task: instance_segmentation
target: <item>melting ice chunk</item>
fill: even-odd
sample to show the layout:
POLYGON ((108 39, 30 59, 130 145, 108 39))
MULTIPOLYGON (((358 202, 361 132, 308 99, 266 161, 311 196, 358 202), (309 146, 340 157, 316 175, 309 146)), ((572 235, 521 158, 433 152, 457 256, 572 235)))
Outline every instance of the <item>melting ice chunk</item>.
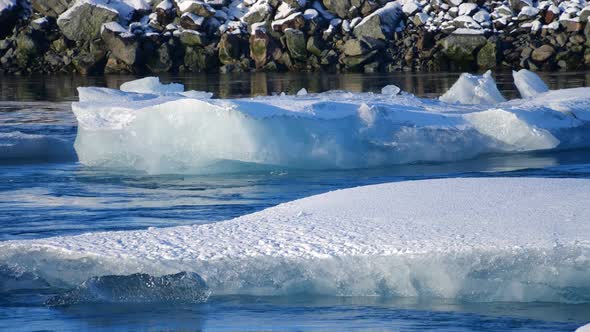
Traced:
POLYGON ((548 87, 542 79, 536 74, 530 71, 522 68, 519 72, 515 71, 512 72, 515 84, 522 98, 530 98, 542 93, 549 91, 548 87))
POLYGON ((307 91, 305 88, 301 88, 303 89, 300 89, 297 93, 298 96, 302 96, 307 95, 308 92, 307 91))
POLYGON ((124 83, 121 85, 120 90, 125 92, 146 93, 164 94, 169 93, 179 93, 184 92, 184 85, 178 83, 162 84, 158 77, 147 77, 145 78, 136 80, 124 83))
POLYGON ((166 303, 197 303, 204 302, 208 299, 209 291, 204 280, 197 273, 181 272, 176 274, 157 277, 138 273, 130 275, 114 275, 95 277, 90 278, 74 289, 63 294, 54 297, 48 300, 47 305, 55 306, 71 305, 81 303, 166 303))
POLYGON ((480 76, 467 73, 463 73, 454 85, 444 95, 440 97, 440 100, 447 103, 472 104, 494 104, 506 101, 498 89, 494 80, 491 75, 491 71, 487 71, 484 75, 480 76))
POLYGON ((381 91, 381 94, 388 95, 396 95, 400 93, 401 89, 398 87, 394 85, 388 85, 384 87, 383 87, 381 91))

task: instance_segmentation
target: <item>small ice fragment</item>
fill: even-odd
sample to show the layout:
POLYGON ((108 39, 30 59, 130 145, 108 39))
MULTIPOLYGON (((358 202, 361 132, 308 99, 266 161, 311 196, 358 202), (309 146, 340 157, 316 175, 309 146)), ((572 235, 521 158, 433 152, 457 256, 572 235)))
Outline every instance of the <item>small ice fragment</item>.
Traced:
POLYGON ((494 104, 506 101, 497 88, 496 84, 491 75, 491 71, 487 71, 484 75, 480 76, 467 73, 463 73, 451 88, 444 95, 440 97, 440 100, 447 103, 474 104, 494 104))
POLYGON ((301 88, 303 89, 300 89, 297 93, 298 96, 302 96, 307 95, 308 92, 307 91, 305 88, 301 88))
POLYGON ((401 89, 395 85, 388 85, 384 87, 383 87, 381 91, 381 94, 388 95, 398 95, 401 91, 401 89))
POLYGON ((184 92, 184 85, 176 83, 164 84, 161 83, 158 77, 146 77, 141 79, 130 81, 122 84, 120 88, 121 91, 129 92, 144 93, 166 94, 167 93, 179 93, 184 92))
POLYGON ((575 330, 577 331, 574 332, 590 332, 590 323, 587 324, 582 326, 575 330))
POLYGON ((515 71, 512 72, 515 84, 522 98, 531 98, 541 93, 549 91, 548 87, 545 83, 538 75, 531 71, 522 68, 519 72, 515 71))

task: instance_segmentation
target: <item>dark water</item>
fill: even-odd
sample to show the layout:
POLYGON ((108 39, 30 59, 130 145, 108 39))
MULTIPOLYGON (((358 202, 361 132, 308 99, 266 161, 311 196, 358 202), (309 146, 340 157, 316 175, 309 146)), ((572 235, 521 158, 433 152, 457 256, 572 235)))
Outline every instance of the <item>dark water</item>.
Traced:
MULTIPOLYGON (((77 86, 106 86, 115 88, 134 77, 122 76, 96 77, 56 76, 52 77, 0 77, 0 138, 11 140, 15 132, 31 136, 15 154, 0 147, 0 241, 37 238, 100 231, 139 229, 221 221, 260 210, 287 201, 336 189, 376 183, 442 177, 503 176, 568 177, 590 178, 590 151, 535 152, 509 155, 490 155, 460 162, 404 165, 383 168, 341 171, 296 171, 277 168, 247 172, 203 176, 191 175, 166 175, 154 176, 138 173, 89 168, 78 163, 72 144, 76 134, 76 122, 69 108, 69 101, 75 100, 77 86)), ((0 279, 0 330, 14 331, 45 330, 65 331, 106 330, 204 330, 227 331, 289 330, 436 331, 571 331, 590 319, 590 304, 530 303, 461 303, 450 301, 423 301, 409 299, 214 296, 205 304, 185 305, 78 305, 62 308, 48 308, 43 301, 64 290, 50 288, 4 291, 0 279)), ((456 80, 458 73, 432 74, 264 74, 249 74, 176 76, 163 76, 162 81, 184 82, 188 89, 213 91, 217 97, 264 95, 286 91, 292 93, 302 88, 317 92, 333 89, 360 91, 379 91, 383 85, 394 84, 419 96, 434 97, 445 92, 456 80)), ((552 89, 590 85, 590 73, 550 73, 542 76, 552 89)), ((510 73, 498 73, 496 77, 500 89, 506 97, 517 97, 510 73)))
MULTIPOLYGON (((179 82, 184 84, 187 90, 208 91, 221 98, 244 97, 259 95, 269 95, 282 92, 294 94, 303 87, 310 92, 321 92, 331 90, 345 90, 357 92, 378 92, 384 85, 395 84, 403 90, 421 97, 438 97, 448 90, 461 73, 415 73, 367 74, 354 73, 338 74, 316 73, 235 73, 222 75, 204 73, 184 75, 165 74, 159 77, 165 82, 179 82)), ((76 88, 80 86, 96 86, 117 88, 124 82, 138 78, 138 76, 122 75, 100 76, 46 76, 0 77, 0 101, 76 101, 76 88)), ((555 73, 538 73, 552 90, 584 86, 590 86, 590 72, 553 72, 555 73)), ((499 89, 507 98, 516 98, 518 94, 514 86, 511 72, 493 73, 499 89)))

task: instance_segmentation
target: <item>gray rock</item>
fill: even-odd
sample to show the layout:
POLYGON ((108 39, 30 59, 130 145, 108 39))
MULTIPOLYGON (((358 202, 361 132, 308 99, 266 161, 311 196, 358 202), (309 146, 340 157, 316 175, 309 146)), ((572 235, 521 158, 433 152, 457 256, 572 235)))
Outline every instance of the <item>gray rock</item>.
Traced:
POLYGON ((216 11, 207 3, 200 1, 196 1, 190 0, 182 3, 181 12, 184 13, 192 13, 204 17, 211 17, 215 15, 216 11))
POLYGON ((84 75, 99 73, 104 69, 104 65, 106 60, 106 52, 96 49, 97 50, 85 51, 81 52, 72 59, 72 63, 76 69, 77 72, 84 75))
POLYGON ((308 51, 309 52, 314 55, 320 57, 325 47, 323 40, 320 37, 316 36, 312 36, 308 39, 306 47, 308 51))
POLYGON ((26 67, 30 60, 36 57, 40 52, 38 48, 37 44, 33 37, 30 33, 22 32, 16 37, 16 45, 15 54, 18 64, 22 67, 26 67))
POLYGON ((71 8, 60 16, 57 21, 57 24, 66 38, 76 41, 87 41, 95 39, 99 37, 101 28, 103 24, 108 22, 117 21, 119 16, 118 12, 103 6, 99 6, 89 2, 85 2, 71 8))
POLYGON ((442 47, 442 51, 445 56, 453 61, 462 62, 475 61, 475 51, 486 44, 487 40, 483 35, 461 35, 453 34, 439 41, 442 47))
POLYGON ((349 16, 349 11, 352 5, 350 0, 323 0, 322 2, 325 7, 331 12, 342 18, 345 18, 349 16))
POLYGON ((35 10, 43 15, 56 18, 68 9, 73 0, 31 0, 31 4, 34 10, 35 10))
POLYGON ((288 29, 284 30, 287 48, 292 59, 298 60, 304 62, 307 58, 307 52, 305 36, 303 32, 299 30, 293 29, 288 29))
POLYGON ((353 32, 357 38, 368 37, 376 39, 385 40, 390 39, 390 35, 394 32, 396 28, 400 23, 403 17, 403 13, 400 5, 396 2, 389 2, 385 6, 366 17, 359 23, 355 27, 353 32))
POLYGON ((486 69, 491 69, 496 67, 497 61, 497 48, 496 43, 491 42, 487 42, 479 51, 477 55, 477 63, 479 68, 486 69))
POLYGON ((185 68, 189 70, 194 72, 198 72, 207 71, 212 69, 217 68, 218 65, 216 61, 216 57, 212 51, 207 48, 193 47, 186 47, 184 54, 184 64, 185 68))
POLYGON ((270 38, 266 32, 261 29, 256 29, 251 35, 249 39, 250 47, 250 57, 254 60, 256 68, 259 69, 266 65, 269 53, 268 51, 270 42, 270 38))
POLYGON ((533 4, 534 3, 530 0, 508 0, 510 7, 513 11, 517 13, 520 12, 521 9, 526 6, 532 6, 533 4))
POLYGON ((344 64, 346 68, 351 69, 356 69, 360 67, 360 66, 369 62, 377 55, 378 51, 379 50, 375 50, 363 55, 355 56, 347 56, 341 59, 342 64, 344 64))
POLYGON ((198 31, 199 29, 200 31, 203 26, 205 21, 205 18, 191 13, 186 13, 181 16, 180 20, 180 24, 182 28, 187 29, 194 30, 198 31))
POLYGON ((183 30, 180 34, 179 38, 181 43, 188 46, 203 46, 207 44, 207 40, 206 35, 197 31, 186 29, 188 30, 183 30))
POLYGON ((161 73, 169 71, 172 67, 172 58, 170 48, 167 43, 163 43, 153 52, 146 53, 146 57, 145 64, 148 69, 153 73, 161 73))
POLYGON ((259 22, 268 21, 272 13, 272 7, 266 3, 259 3, 261 4, 256 4, 252 6, 248 12, 241 19, 246 23, 251 24, 259 22))
POLYGON ((296 30, 302 29, 305 25, 305 20, 303 16, 299 11, 290 15, 286 18, 279 20, 273 22, 271 26, 272 26, 273 31, 283 32, 287 29, 298 29, 296 30))
POLYGON ((111 23, 104 24, 101 33, 101 37, 106 46, 113 56, 128 65, 133 65, 140 62, 140 43, 136 35, 129 33, 121 26, 115 22, 109 22, 111 23))
POLYGON ((107 74, 132 73, 133 72, 133 68, 124 62, 118 59, 111 55, 108 58, 104 69, 104 73, 107 74))
POLYGON ((342 48, 344 54, 350 56, 356 56, 366 54, 375 49, 381 49, 384 45, 383 41, 378 40, 369 38, 363 38, 361 39, 350 39, 345 42, 342 48))
POLYGON ((239 34, 231 33, 225 33, 221 38, 218 44, 219 60, 223 65, 233 64, 237 63, 244 55, 249 53, 249 44, 247 39, 243 36, 239 34))

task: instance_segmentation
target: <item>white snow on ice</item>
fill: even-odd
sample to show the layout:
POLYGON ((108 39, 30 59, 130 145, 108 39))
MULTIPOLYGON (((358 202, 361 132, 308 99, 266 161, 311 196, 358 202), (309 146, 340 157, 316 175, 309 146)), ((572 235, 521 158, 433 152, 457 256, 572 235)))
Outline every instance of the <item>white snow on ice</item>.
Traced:
POLYGON ((74 285, 92 276, 141 272, 158 275, 187 271, 197 272, 204 277, 214 294, 262 294, 269 295, 303 293, 338 295, 381 295, 455 298, 476 301, 545 301, 590 302, 590 211, 587 207, 590 190, 590 179, 466 178, 400 182, 341 190, 297 200, 228 221, 210 224, 135 231, 92 233, 75 236, 0 243, 0 264, 20 273, 30 272, 53 284, 74 285))
POLYGON ((487 71, 483 76, 479 76, 466 73, 463 73, 458 80, 440 99, 445 102, 450 103, 473 104, 494 104, 506 101, 497 88, 496 84, 491 75, 491 71, 487 71))
MULTIPOLYGON (((481 154, 538 150, 587 147, 590 141, 588 126, 590 118, 590 87, 545 92, 532 99, 519 99, 505 102, 489 72, 482 76, 464 74, 440 100, 422 99, 406 93, 396 94, 397 89, 386 87, 382 93, 355 93, 339 91, 236 99, 212 99, 210 92, 184 91, 182 84, 161 84, 157 78, 147 78, 122 84, 121 90, 98 88, 79 88, 80 102, 71 105, 79 124, 75 147, 80 161, 86 165, 129 168, 152 173, 194 173, 215 171, 216 167, 227 161, 301 168, 346 168, 373 167, 422 161, 450 161, 471 158, 481 154)), ((518 85, 536 86, 534 77, 527 75, 518 85)))
POLYGON ((539 94, 549 91, 549 89, 539 76, 534 73, 526 69, 522 69, 518 71, 513 71, 514 82, 520 94, 524 98, 531 98, 539 94))

